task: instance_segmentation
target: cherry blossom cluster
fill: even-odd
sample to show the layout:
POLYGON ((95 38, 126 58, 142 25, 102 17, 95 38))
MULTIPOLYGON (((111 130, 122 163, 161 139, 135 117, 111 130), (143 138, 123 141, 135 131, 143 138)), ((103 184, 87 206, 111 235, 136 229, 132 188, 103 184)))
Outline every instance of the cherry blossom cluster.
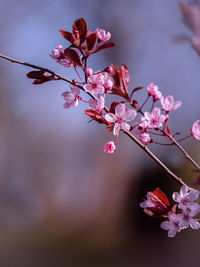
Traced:
POLYGON ((168 200, 165 194, 158 188, 153 192, 147 192, 147 199, 139 204, 144 210, 144 212, 151 216, 155 218, 166 218, 169 219, 161 223, 161 228, 168 231, 168 237, 173 237, 179 232, 184 229, 188 228, 189 226, 193 229, 200 229, 200 224, 198 220, 193 217, 200 213, 200 205, 195 202, 199 197, 200 192, 197 190, 190 190, 188 186, 185 185, 180 188, 180 193, 174 192, 172 196, 173 200, 177 203, 171 208, 168 200))
POLYGON ((196 120, 186 136, 175 139, 179 132, 173 132, 170 127, 169 122, 172 113, 182 106, 181 101, 175 101, 173 96, 169 95, 165 97, 157 85, 151 82, 145 87, 142 86, 130 89, 130 74, 127 66, 123 64, 118 68, 112 64, 106 67, 102 70, 95 70, 90 66, 88 66, 88 59, 100 51, 114 47, 114 43, 109 41, 111 38, 111 33, 98 28, 94 31, 88 29, 86 22, 83 18, 79 18, 73 24, 71 32, 60 30, 61 35, 71 44, 67 47, 57 45, 51 52, 50 57, 65 68, 73 68, 76 76, 72 81, 50 70, 9 58, 0 54, 0 57, 16 63, 28 66, 37 69, 28 73, 27 77, 33 80, 33 84, 40 84, 55 80, 63 80, 69 83, 69 88, 61 94, 64 101, 63 107, 67 109, 77 107, 81 101, 84 106, 84 114, 94 121, 105 126, 108 131, 113 133, 115 140, 108 141, 104 146, 105 153, 111 154, 116 151, 120 133, 123 132, 127 135, 137 144, 172 177, 181 185, 180 194, 175 192, 172 197, 176 203, 172 208, 165 194, 158 187, 152 192, 147 192, 147 199, 140 204, 146 214, 154 218, 165 218, 166 220, 161 223, 161 228, 167 230, 169 237, 173 237, 183 229, 190 227, 194 229, 200 229, 200 224, 198 219, 194 218, 200 211, 200 205, 195 202, 199 197, 199 191, 191 188, 186 185, 181 178, 177 176, 149 150, 150 144, 155 144, 168 146, 175 145, 193 165, 200 174, 200 167, 183 148, 179 143, 192 136, 195 140, 200 140, 200 120, 196 120), (135 92, 145 91, 146 97, 140 102, 135 98, 135 92), (116 95, 120 100, 109 103, 109 95, 116 95), (83 97, 81 93, 89 95, 90 99, 83 97))

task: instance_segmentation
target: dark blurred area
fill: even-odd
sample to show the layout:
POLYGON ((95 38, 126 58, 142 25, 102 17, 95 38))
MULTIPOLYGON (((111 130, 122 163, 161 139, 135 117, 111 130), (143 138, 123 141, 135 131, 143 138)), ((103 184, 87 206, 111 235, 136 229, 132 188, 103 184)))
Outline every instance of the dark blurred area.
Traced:
MULTIPOLYGON (((170 200, 172 192, 179 191, 179 186, 129 139, 121 134, 117 152, 112 155, 106 155, 103 150, 103 146, 113 135, 94 122, 88 123, 88 118, 81 112, 86 106, 81 103, 77 109, 64 110, 61 95, 69 86, 63 82, 59 81, 36 86, 24 76, 30 69, 0 59, 0 120, 1 124, 0 141, 0 261, 1 267, 64 266, 70 267, 87 266, 123 266, 150 267, 163 266, 199 266, 199 256, 198 247, 200 235, 198 231, 187 230, 182 232, 172 239, 167 238, 167 232, 160 229, 160 220, 153 220, 143 213, 139 205, 147 192, 159 187, 166 193, 170 200)), ((172 0, 165 1, 125 0, 121 1, 111 0, 104 1, 78 0, 39 1, 3 0, 0 4, 0 53, 28 62, 51 69, 71 79, 75 77, 73 70, 64 68, 50 58, 51 50, 58 44, 68 47, 68 42, 59 34, 60 29, 71 31, 72 24, 76 18, 84 17, 90 29, 102 28, 112 33, 112 39, 116 44, 115 48, 100 53, 89 62, 94 70, 103 69, 112 63, 118 66, 123 63, 128 66, 131 74, 131 87, 146 86, 150 82, 156 82, 165 96, 173 94, 175 99, 183 102, 181 109, 174 113, 170 122, 173 130, 187 135, 194 121, 200 118, 199 102, 200 96, 200 58, 188 43, 175 45, 172 40, 174 35, 181 33, 186 34, 190 32, 183 23, 178 1, 172 0)), ((191 185, 197 175, 192 171, 192 167, 175 148, 157 147, 152 145, 152 149, 165 163, 191 185)), ((183 145, 196 160, 200 160, 199 143, 189 139, 183 145)), ((145 99, 142 92, 138 99, 145 99)))

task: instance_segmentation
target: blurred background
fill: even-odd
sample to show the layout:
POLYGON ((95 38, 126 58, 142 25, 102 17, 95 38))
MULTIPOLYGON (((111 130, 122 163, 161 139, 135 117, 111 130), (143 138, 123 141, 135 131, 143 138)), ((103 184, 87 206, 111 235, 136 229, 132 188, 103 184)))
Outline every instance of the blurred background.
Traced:
MULTIPOLYGON (((99 266, 138 266, 174 266, 178 264, 182 266, 199 266, 199 232, 188 230, 182 232, 172 239, 167 238, 167 232, 160 229, 160 221, 150 219, 144 214, 139 206, 147 191, 152 191, 158 186, 166 193, 170 200, 172 192, 179 191, 179 186, 129 139, 121 133, 117 152, 112 155, 106 155, 103 150, 103 145, 114 136, 94 122, 88 124, 89 119, 81 111, 88 107, 82 102, 77 109, 64 110, 61 94, 68 89, 68 85, 62 81, 48 83, 36 86, 24 75, 31 70, 27 67, 10 63, 0 58, 0 226, 0 263, 1 267, 52 266, 60 267, 99 266)), ((51 69, 71 79, 76 78, 73 70, 65 68, 53 61, 49 55, 58 43, 66 47, 70 44, 59 33, 60 29, 70 31, 75 18, 84 17, 90 30, 101 28, 111 32, 116 47, 99 53, 90 60, 90 65, 94 70, 103 69, 112 63, 118 67, 124 62, 131 72, 131 87, 146 86, 150 82, 155 82, 165 96, 173 94, 176 100, 181 100, 184 104, 171 118, 171 129, 187 135, 194 121, 200 118, 199 100, 200 96, 200 58, 188 43, 175 45, 172 40, 175 34, 191 34, 183 23, 177 0, 160 1, 134 0, 75 0, 40 1, 4 0, 0 2, 0 53, 28 62, 51 69)), ((194 181, 196 174, 176 148, 157 147, 152 144, 152 149, 165 163, 190 184, 194 181)), ((188 139, 183 146, 199 161, 199 143, 188 139)), ((139 99, 144 99, 142 92, 139 99)))

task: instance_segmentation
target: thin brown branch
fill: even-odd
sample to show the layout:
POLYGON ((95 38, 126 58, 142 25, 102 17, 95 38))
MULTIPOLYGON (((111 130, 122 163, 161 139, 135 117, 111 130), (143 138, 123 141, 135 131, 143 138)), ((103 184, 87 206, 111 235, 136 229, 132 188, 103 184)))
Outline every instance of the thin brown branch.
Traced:
MULTIPOLYGON (((148 147, 144 145, 134 136, 129 132, 125 131, 123 131, 124 133, 144 151, 162 168, 174 179, 182 186, 182 185, 186 185, 184 181, 179 177, 174 174, 162 161, 158 159, 148 147)), ((0 58, 2 58, 9 61, 13 63, 19 64, 36 69, 44 71, 53 75, 61 80, 63 80, 73 85, 75 84, 70 80, 64 77, 57 73, 46 68, 45 68, 35 65, 25 62, 14 59, 1 54, 0 53, 0 58)), ((84 91, 94 99, 97 99, 94 95, 89 92, 86 92, 84 88, 82 86, 78 85, 75 86, 79 87, 79 88, 84 91)), ((105 106, 105 111, 108 112, 108 108, 106 107, 105 106)), ((171 139, 173 138, 171 137, 170 137, 171 139)))

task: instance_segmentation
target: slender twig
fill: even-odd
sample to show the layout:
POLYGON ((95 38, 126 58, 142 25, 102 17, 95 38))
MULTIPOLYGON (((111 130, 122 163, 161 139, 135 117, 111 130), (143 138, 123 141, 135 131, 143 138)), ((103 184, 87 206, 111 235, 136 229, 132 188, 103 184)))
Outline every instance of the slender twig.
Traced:
POLYGON ((198 164, 185 150, 179 143, 175 138, 165 132, 162 132, 169 138, 170 138, 174 145, 176 145, 185 156, 198 170, 200 170, 200 166, 198 164))
MULTIPOLYGON (((161 167, 174 179, 181 185, 186 185, 186 183, 179 177, 174 174, 162 161, 158 159, 148 147, 144 145, 134 136, 129 132, 127 131, 121 130, 144 151, 161 167)), ((0 53, 0 58, 2 58, 11 62, 27 66, 32 68, 41 70, 49 73, 53 75, 61 80, 63 80, 73 85, 75 84, 70 80, 64 77, 57 73, 46 68, 41 67, 25 62, 14 59, 1 54, 0 53)), ((76 86, 80 88, 80 89, 84 91, 94 99, 98 100, 97 99, 94 95, 89 92, 86 92, 84 88, 81 86, 77 84, 76 86)), ((108 112, 108 108, 106 107, 103 109, 107 112, 108 112)))

